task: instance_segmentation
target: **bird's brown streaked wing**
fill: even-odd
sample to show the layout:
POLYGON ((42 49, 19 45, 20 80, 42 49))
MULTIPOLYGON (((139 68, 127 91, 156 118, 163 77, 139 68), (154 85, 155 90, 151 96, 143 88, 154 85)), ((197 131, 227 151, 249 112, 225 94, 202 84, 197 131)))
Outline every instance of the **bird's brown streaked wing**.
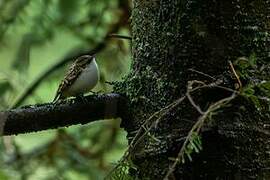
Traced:
POLYGON ((78 66, 76 62, 76 60, 71 66, 67 72, 67 73, 64 78, 61 82, 59 86, 55 97, 53 101, 54 102, 58 100, 58 99, 62 99, 63 97, 63 93, 69 86, 70 88, 70 85, 74 83, 77 78, 81 73, 83 69, 84 68, 78 67, 78 66))

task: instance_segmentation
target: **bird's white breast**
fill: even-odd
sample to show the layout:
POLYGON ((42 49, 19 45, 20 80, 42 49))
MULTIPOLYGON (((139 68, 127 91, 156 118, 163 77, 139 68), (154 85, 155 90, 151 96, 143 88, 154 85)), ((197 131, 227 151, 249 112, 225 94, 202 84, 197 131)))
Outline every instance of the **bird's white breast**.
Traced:
POLYGON ((74 96, 80 94, 86 93, 88 92, 95 87, 99 80, 99 70, 96 62, 94 58, 89 65, 83 70, 79 76, 66 92, 67 96, 74 96))

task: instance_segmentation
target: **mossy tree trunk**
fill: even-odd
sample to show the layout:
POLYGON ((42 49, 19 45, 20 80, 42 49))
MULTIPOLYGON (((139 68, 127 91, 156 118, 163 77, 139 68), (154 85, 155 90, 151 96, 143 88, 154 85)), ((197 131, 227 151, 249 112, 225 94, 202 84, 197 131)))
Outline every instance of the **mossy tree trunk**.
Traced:
POLYGON ((194 86, 202 83, 215 85, 191 93, 192 100, 186 99, 175 107, 151 119, 154 125, 146 124, 144 130, 150 129, 131 153, 133 162, 136 166, 136 172, 133 176, 143 177, 153 179, 161 179, 165 176, 183 144, 188 133, 194 124, 211 105, 220 100, 231 96, 233 90, 239 92, 234 99, 225 105, 220 105, 215 111, 208 114, 207 120, 201 131, 202 150, 199 154, 193 153, 191 163, 185 155, 185 164, 179 163, 169 178, 182 179, 259 179, 267 176, 270 166, 270 138, 269 87, 265 83, 269 82, 270 42, 269 38, 270 20, 270 0, 265 0, 177 0, 133 0, 132 27, 133 39, 132 43, 133 57, 132 71, 122 82, 115 86, 115 90, 127 96, 131 102, 130 109, 133 115, 128 123, 123 124, 127 131, 129 137, 134 137, 145 121, 149 120, 150 116, 186 94, 188 83, 193 80, 197 80, 194 86), (240 76, 240 83, 237 79, 237 74, 233 73, 234 68, 240 76), (228 89, 217 88, 217 84, 224 87, 228 89), (260 89, 264 85, 264 91, 260 89), (235 63, 230 65, 230 61, 235 63))

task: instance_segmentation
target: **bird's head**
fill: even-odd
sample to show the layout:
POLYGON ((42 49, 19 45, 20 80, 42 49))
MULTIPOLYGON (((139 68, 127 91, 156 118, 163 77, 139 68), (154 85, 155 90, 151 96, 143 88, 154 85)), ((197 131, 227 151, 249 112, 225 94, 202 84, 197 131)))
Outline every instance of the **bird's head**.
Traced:
POLYGON ((83 65, 81 66, 91 63, 95 58, 95 56, 93 55, 83 55, 77 58, 75 63, 78 64, 83 65))

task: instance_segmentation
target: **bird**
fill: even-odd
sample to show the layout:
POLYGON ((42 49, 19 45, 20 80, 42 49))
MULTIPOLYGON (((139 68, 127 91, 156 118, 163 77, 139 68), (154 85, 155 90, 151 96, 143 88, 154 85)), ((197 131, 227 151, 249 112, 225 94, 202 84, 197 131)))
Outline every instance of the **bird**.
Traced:
POLYGON ((62 100, 66 98, 74 96, 77 97, 81 97, 83 94, 88 92, 95 87, 98 82, 100 78, 98 64, 97 66, 95 55, 82 55, 75 60, 74 63, 72 63, 63 79, 60 84, 58 88, 55 96, 53 100, 53 102, 57 102, 58 100, 62 100))

